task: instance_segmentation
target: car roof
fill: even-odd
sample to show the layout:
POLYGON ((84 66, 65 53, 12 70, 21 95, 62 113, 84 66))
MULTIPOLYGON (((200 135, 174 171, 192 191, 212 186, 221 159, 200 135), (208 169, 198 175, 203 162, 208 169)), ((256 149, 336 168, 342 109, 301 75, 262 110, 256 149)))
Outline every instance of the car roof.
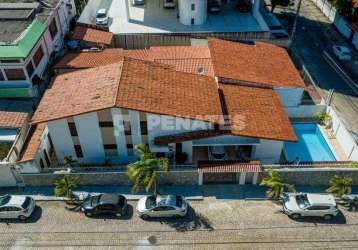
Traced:
POLYGON ((162 196, 159 196, 157 197, 157 201, 158 205, 163 205, 176 206, 176 202, 177 196, 175 195, 166 195, 162 196))
POLYGON ((100 199, 99 203, 102 204, 117 204, 119 201, 119 195, 115 194, 102 194, 100 195, 100 199))
POLYGON ((106 14, 107 10, 106 12, 106 9, 102 8, 103 9, 99 9, 97 12, 97 14, 106 14))
POLYGON ((314 194, 308 193, 307 195, 307 199, 308 199, 311 205, 326 205, 335 206, 336 204, 335 200, 333 196, 334 195, 328 194, 314 194))

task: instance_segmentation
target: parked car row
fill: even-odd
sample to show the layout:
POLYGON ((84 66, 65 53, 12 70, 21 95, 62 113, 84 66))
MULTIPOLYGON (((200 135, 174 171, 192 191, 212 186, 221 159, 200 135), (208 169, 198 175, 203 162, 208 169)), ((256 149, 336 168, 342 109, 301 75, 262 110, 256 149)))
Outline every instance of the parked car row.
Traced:
MULTIPOLYGON (((339 212, 333 195, 329 194, 295 193, 284 193, 281 197, 283 204, 283 212, 293 219, 298 219, 302 217, 321 217, 326 220, 332 220, 339 212)), ((176 218, 183 217, 188 213, 188 204, 186 200, 183 196, 175 195, 147 195, 138 200, 136 211, 139 217, 143 219, 162 217, 172 217, 176 218)), ((91 217, 96 215, 107 214, 114 215, 120 217, 126 215, 128 211, 127 201, 125 196, 117 194, 100 194, 96 195, 90 195, 84 199, 79 208, 86 216, 91 217)), ((5 195, 0 197, 0 219, 16 219, 25 220, 31 216, 35 209, 36 203, 31 197, 19 195, 5 195)))
MULTIPOLYGON (((140 198, 137 204, 136 211, 140 218, 145 219, 156 217, 183 217, 187 214, 188 208, 188 204, 183 196, 173 195, 159 195, 157 196, 151 195, 140 198)), ((87 216, 89 217, 106 214, 113 215, 120 217, 126 215, 128 211, 127 199, 123 195, 117 194, 99 194, 97 195, 90 195, 84 199, 80 206, 80 210, 87 216)), ((7 195, 3 196, 0 196, 0 219, 16 219, 25 220, 31 216, 35 209, 36 203, 30 196, 14 195, 7 195)))

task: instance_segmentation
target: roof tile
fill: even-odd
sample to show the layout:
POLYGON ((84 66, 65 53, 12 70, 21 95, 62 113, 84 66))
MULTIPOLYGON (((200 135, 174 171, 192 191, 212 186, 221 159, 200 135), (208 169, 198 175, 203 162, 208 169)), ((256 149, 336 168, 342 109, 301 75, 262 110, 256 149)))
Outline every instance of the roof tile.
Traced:
POLYGON ((77 25, 74 30, 74 32, 72 37, 73 39, 96 43, 101 44, 110 45, 112 42, 113 37, 113 33, 97 29, 87 27, 79 25, 77 25))

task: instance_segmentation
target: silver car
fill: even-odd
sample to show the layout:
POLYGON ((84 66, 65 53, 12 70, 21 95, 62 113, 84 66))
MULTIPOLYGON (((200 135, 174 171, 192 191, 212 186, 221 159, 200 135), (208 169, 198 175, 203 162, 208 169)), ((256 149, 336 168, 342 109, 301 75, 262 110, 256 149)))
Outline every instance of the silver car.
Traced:
POLYGON ((283 206, 284 212, 292 218, 297 219, 301 217, 321 217, 326 220, 330 220, 331 219, 338 214, 339 210, 338 209, 333 195, 329 194, 323 194, 301 193, 284 193, 282 197, 283 202, 283 206))
POLYGON ((137 208, 137 212, 139 216, 143 219, 147 219, 153 217, 182 217, 186 215, 188 208, 188 204, 183 196, 170 195, 160 196, 156 196, 152 195, 150 196, 146 196, 142 198, 138 201, 137 208))
POLYGON ((31 216, 34 210, 36 205, 34 200, 31 197, 19 195, 6 195, 4 196, 0 196, 0 219, 19 219, 24 220, 31 216))

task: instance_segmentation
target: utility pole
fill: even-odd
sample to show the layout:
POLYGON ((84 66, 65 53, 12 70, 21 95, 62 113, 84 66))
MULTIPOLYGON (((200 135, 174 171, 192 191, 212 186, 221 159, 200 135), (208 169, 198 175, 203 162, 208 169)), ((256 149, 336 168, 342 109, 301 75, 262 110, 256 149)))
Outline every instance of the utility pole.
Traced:
POLYGON ((302 0, 299 0, 297 8, 295 17, 291 33, 291 44, 293 43, 295 34, 296 32, 298 19, 301 5, 302 0))

